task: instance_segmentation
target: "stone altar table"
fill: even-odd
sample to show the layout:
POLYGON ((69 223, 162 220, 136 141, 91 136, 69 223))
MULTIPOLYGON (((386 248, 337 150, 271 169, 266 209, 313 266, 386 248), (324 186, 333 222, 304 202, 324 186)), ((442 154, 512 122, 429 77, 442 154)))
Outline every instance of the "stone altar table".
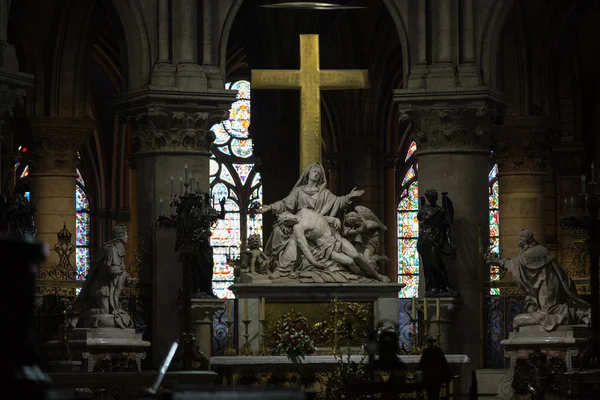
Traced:
MULTIPOLYGON (((251 385, 300 386, 305 390, 313 392, 321 392, 326 384, 328 376, 339 361, 341 357, 331 356, 307 356, 301 364, 293 363, 285 356, 222 356, 210 358, 210 368, 219 374, 221 384, 225 387, 230 387, 251 385)), ((463 365, 470 363, 469 356, 460 354, 454 355, 445 355, 452 369, 458 369, 463 365)), ((403 355, 398 357, 410 368, 418 365, 421 355, 403 355)), ((342 362, 347 363, 348 361, 356 363, 367 362, 368 357, 361 355, 353 355, 349 356, 341 356, 342 362)))
MULTIPOLYGON (((500 381, 498 390, 500 399, 511 400, 515 398, 515 390, 513 386, 513 381, 516 376, 520 378, 534 372, 532 365, 533 358, 537 356, 537 361, 541 362, 543 368, 554 360, 568 375, 578 368, 579 355, 588 345, 589 328, 584 325, 567 325, 559 326, 556 330, 549 332, 545 331, 541 326, 520 326, 519 331, 511 332, 509 338, 502 341, 505 351, 505 356, 510 358, 510 368, 508 372, 500 381)), ((557 376, 551 381, 561 386, 566 386, 566 382, 561 381, 562 377, 557 376)))
MULTIPOLYGON (((373 329, 381 321, 386 320, 397 324, 399 320, 399 309, 398 292, 406 285, 402 284, 380 283, 362 283, 358 284, 342 283, 321 283, 317 284, 295 283, 272 283, 268 279, 263 282, 250 284, 242 283, 236 283, 230 287, 238 299, 237 316, 238 322, 246 319, 251 321, 248 327, 249 341, 251 347, 255 354, 259 351, 261 335, 259 324, 260 314, 260 307, 261 299, 265 299, 267 308, 271 304, 288 304, 291 308, 295 304, 320 304, 332 302, 337 296, 338 301, 371 303, 373 308, 373 329)), ((238 343, 243 344, 245 340, 243 325, 237 327, 238 343)))

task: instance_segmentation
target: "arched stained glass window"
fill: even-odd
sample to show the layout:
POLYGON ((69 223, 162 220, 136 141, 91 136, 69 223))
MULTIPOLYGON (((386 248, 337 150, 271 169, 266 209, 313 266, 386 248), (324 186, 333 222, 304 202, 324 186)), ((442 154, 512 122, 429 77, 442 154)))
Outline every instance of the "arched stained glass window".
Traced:
POLYGON ((418 181, 417 177, 418 167, 414 153, 416 150, 416 142, 413 141, 410 145, 405 158, 406 172, 401 185, 401 194, 397 212, 398 221, 397 225, 398 229, 398 282, 407 284, 401 291, 399 296, 402 298, 408 298, 417 297, 418 293, 419 275, 419 256, 417 251, 418 229, 417 213, 419 204, 418 185, 418 181))
MULTIPOLYGON (((497 175, 498 171, 498 167, 496 163, 489 172, 489 224, 490 246, 492 251, 499 254, 499 191, 497 175)), ((490 266, 490 281, 496 281, 500 279, 500 272, 498 266, 490 266)), ((490 295, 499 295, 499 288, 490 288, 490 295)))
POLYGON ((76 169, 77 177, 75 191, 76 213, 76 266, 77 272, 76 279, 81 281, 85 279, 89 270, 90 264, 90 207, 87 195, 85 190, 86 186, 79 169, 76 169))
POLYGON ((226 263, 228 258, 239 259, 239 248, 243 246, 250 235, 260 235, 262 243, 262 215, 250 216, 249 210, 253 205, 262 206, 262 185, 260 175, 254 168, 257 159, 253 156, 253 145, 248 131, 251 117, 250 102, 250 82, 241 80, 226 84, 224 88, 237 91, 236 100, 232 103, 229 118, 221 123, 214 125, 212 129, 216 136, 210 161, 210 173, 211 195, 216 205, 223 196, 227 199, 225 206, 226 210, 225 218, 217 222, 212 231, 211 242, 214 252, 213 291, 220 298, 234 298, 233 294, 228 288, 234 281, 233 268, 226 263))

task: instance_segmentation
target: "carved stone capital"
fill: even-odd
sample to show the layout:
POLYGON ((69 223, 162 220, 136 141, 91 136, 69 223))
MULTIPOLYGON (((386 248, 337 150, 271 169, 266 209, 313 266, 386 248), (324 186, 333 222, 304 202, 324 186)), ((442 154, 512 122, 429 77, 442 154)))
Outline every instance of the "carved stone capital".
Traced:
POLYGON ((215 134, 211 130, 212 126, 226 119, 228 115, 227 111, 217 110, 210 112, 192 112, 173 110, 162 107, 149 107, 140 113, 130 116, 127 120, 133 124, 133 138, 136 155, 169 152, 198 153, 209 154, 211 146, 215 138, 215 134))
POLYGON ((573 142, 569 143, 556 143, 552 152, 552 157, 556 171, 559 176, 579 176, 583 173, 587 172, 587 166, 585 163, 586 159, 587 143, 582 143, 573 142))
POLYGON ((386 169, 390 169, 394 170, 398 167, 397 166, 399 160, 399 156, 396 154, 385 154, 384 157, 384 164, 386 169))
POLYGON ((496 112, 484 102, 474 102, 464 105, 440 105, 408 109, 400 108, 400 121, 411 120, 415 128, 413 136, 417 143, 419 153, 452 149, 478 149, 486 151, 489 147, 489 133, 492 123, 496 117, 496 112))
POLYGON ((75 169, 77 165, 77 151, 85 144, 96 127, 95 121, 91 119, 79 118, 39 117, 30 120, 29 124, 32 134, 34 145, 32 160, 35 167, 33 175, 56 174, 75 175, 75 169))
POLYGON ((522 116, 518 117, 510 117, 505 120, 503 126, 494 130, 492 146, 500 174, 521 173, 526 172, 543 173, 547 162, 550 158, 551 152, 551 138, 555 128, 553 121, 547 117, 537 116, 522 116))

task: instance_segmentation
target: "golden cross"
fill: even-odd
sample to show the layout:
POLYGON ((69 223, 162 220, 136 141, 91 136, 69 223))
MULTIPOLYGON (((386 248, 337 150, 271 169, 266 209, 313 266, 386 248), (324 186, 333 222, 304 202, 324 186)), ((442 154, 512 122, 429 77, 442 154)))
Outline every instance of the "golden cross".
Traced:
POLYGON ((252 89, 285 89, 300 90, 300 173, 313 162, 321 162, 321 115, 320 90, 363 89, 368 88, 368 70, 320 70, 318 35, 300 35, 300 70, 251 70, 251 83, 252 89))

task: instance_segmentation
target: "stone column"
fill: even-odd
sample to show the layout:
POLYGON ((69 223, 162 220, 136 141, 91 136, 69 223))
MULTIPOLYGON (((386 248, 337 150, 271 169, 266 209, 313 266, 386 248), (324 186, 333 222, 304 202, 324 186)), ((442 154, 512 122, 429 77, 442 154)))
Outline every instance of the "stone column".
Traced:
MULTIPOLYGON (((586 161, 587 143, 579 142, 572 142, 568 143, 556 143, 552 156, 556 172, 557 220, 571 213, 570 200, 571 196, 577 199, 581 189, 581 175, 585 173, 590 174, 586 169, 586 161), (564 199, 568 200, 565 208, 564 199)), ((584 278, 589 275, 589 266, 585 259, 573 253, 585 253, 586 242, 581 235, 574 235, 573 230, 563 229, 562 224, 558 223, 557 235, 559 246, 559 262, 568 269, 573 278, 584 278)), ((581 207, 573 207, 573 214, 581 216, 582 211, 581 207)))
POLYGON ((202 191, 209 191, 209 166, 210 148, 214 138, 211 127, 225 118, 234 94, 223 90, 210 95, 186 92, 187 104, 173 104, 166 107, 160 94, 155 92, 144 96, 133 95, 122 98, 118 105, 122 113, 132 125, 132 135, 134 144, 138 201, 138 232, 153 232, 152 247, 152 266, 140 280, 151 288, 152 298, 151 324, 152 364, 156 367, 161 364, 172 342, 180 336, 181 323, 177 310, 179 289, 182 281, 182 266, 178 254, 174 251, 175 233, 171 231, 161 231, 153 228, 158 215, 169 213, 170 195, 174 192, 180 194, 180 177, 184 176, 186 164, 194 182, 198 177, 202 191))
MULTIPOLYGON (((47 243, 51 248, 57 241, 57 232, 61 230, 64 223, 75 239, 76 231, 76 212, 75 195, 76 183, 77 151, 88 139, 95 128, 95 120, 78 118, 38 117, 30 120, 29 124, 32 134, 34 144, 33 153, 33 163, 30 174, 33 184, 31 195, 31 200, 36 206, 35 222, 37 231, 36 238, 47 243)), ((47 260, 47 265, 57 265, 59 260, 56 252, 51 252, 47 260)), ((71 265, 75 268, 75 253, 70 258, 71 265)))
POLYGON ((384 219, 387 230, 385 236, 385 254, 388 259, 386 266, 386 274, 392 282, 397 282, 398 264, 397 211, 398 205, 396 199, 396 169, 399 158, 397 154, 387 154, 385 157, 385 176, 384 219))
POLYGON ((504 125, 494 132, 494 146, 496 160, 498 164, 500 249, 501 254, 505 257, 512 257, 518 254, 517 237, 521 229, 528 229, 534 233, 537 241, 544 245, 546 239, 546 229, 544 203, 544 184, 546 163, 550 155, 550 135, 552 124, 548 118, 537 116, 511 116, 505 120, 504 125))
MULTIPOLYGON (((459 304, 461 311, 452 322, 448 340, 450 353, 467 354, 472 361, 463 373, 470 378, 471 371, 481 366, 483 343, 483 313, 481 302, 483 278, 487 276, 479 249, 480 226, 486 236, 488 231, 488 172, 490 129, 494 116, 503 103, 502 98, 485 88, 479 88, 470 92, 470 97, 463 100, 456 94, 438 93, 424 95, 416 91, 399 90, 394 93, 395 101, 400 104, 401 120, 411 120, 415 127, 417 146, 416 155, 419 167, 419 191, 422 196, 427 189, 436 189, 438 193, 447 192, 454 205, 455 212, 451 237, 457 249, 457 256, 455 260, 445 256, 445 263, 448 269, 451 285, 460 293, 459 304)), ((461 382, 462 392, 468 388, 468 377, 461 382)))

